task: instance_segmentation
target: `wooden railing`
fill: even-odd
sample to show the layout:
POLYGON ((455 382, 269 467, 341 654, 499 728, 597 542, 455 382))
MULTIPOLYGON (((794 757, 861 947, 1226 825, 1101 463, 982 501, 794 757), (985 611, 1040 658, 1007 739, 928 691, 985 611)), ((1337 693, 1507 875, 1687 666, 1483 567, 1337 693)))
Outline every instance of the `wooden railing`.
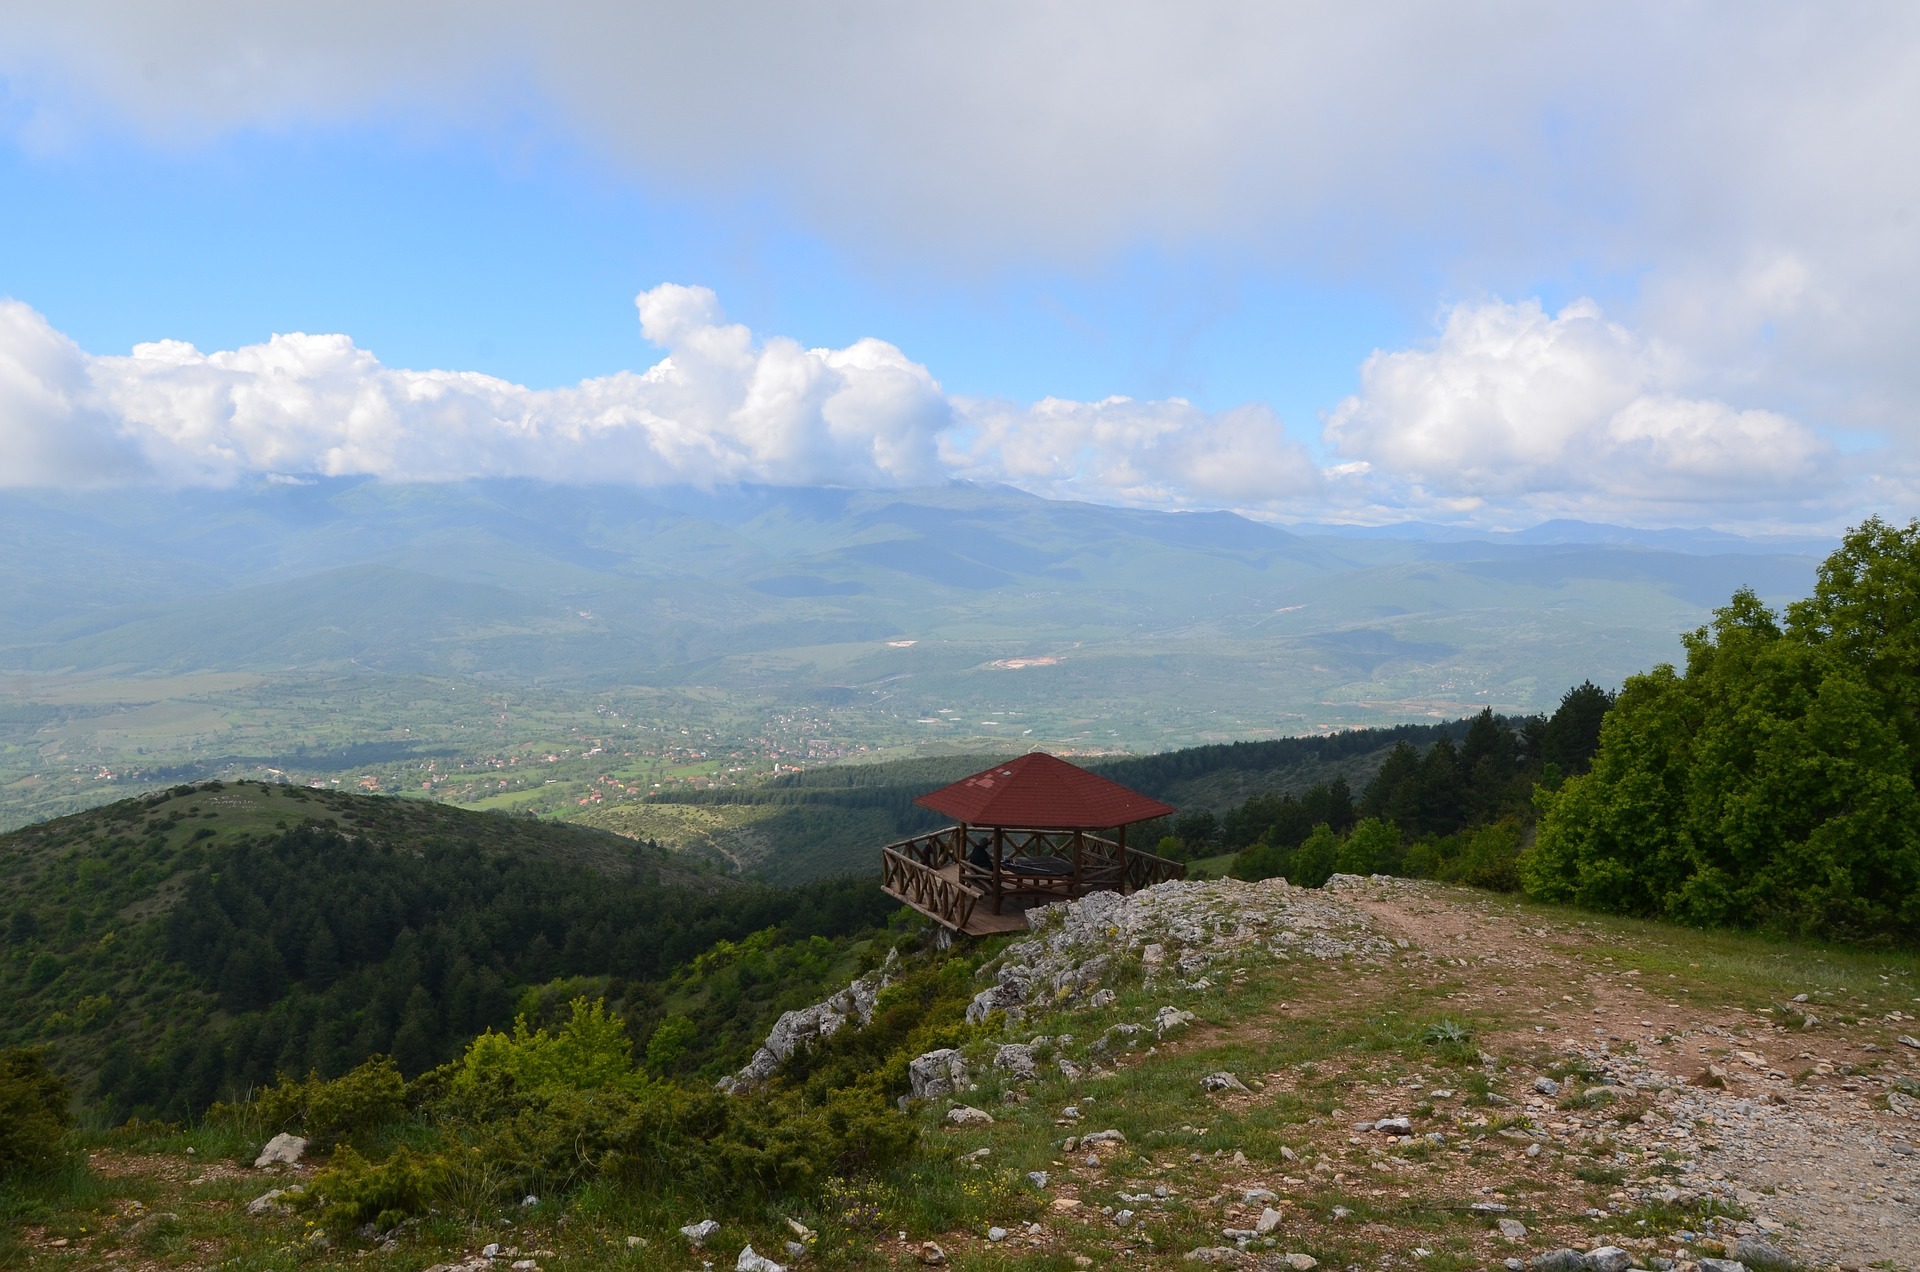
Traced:
POLYGON ((882 850, 883 874, 881 888, 893 896, 955 931, 964 930, 981 895, 976 889, 941 874, 936 867, 893 846, 882 850))
POLYGON ((1126 891, 1136 891, 1169 880, 1185 879, 1187 872, 1187 864, 1135 849, 1127 849, 1125 867, 1126 891))

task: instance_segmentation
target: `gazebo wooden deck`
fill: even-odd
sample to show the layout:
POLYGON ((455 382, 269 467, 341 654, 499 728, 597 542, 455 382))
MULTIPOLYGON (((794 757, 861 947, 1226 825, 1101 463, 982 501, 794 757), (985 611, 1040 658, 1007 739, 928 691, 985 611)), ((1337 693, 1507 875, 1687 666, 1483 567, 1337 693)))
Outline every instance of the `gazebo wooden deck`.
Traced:
POLYGON ((1025 929, 1027 909, 1100 891, 1129 892, 1186 875, 1184 864, 1126 846, 1126 826, 1174 812, 1169 806, 1043 752, 1033 752, 916 799, 916 803, 956 818, 956 825, 882 848, 882 889, 958 934, 981 935, 1025 929), (1088 832, 1112 829, 1111 840, 1088 832))

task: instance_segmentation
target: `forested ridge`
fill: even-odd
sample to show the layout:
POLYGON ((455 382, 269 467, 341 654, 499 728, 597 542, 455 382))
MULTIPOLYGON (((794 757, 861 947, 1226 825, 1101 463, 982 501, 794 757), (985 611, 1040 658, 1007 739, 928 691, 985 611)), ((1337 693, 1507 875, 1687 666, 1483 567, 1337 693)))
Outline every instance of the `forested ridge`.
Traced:
POLYGON ((846 879, 784 890, 748 883, 685 863, 659 848, 584 829, 403 801, 214 782, 161 793, 8 835, 7 975, 0 985, 4 1043, 44 1042, 110 1117, 192 1114, 285 1072, 339 1074, 373 1054, 391 1054, 409 1075, 450 1059, 480 1030, 505 1026, 548 985, 593 990, 619 1004, 641 1039, 671 1013, 702 1022, 679 1058, 685 1069, 732 1060, 774 1008, 794 1004, 851 961, 846 939, 882 924, 895 907, 870 881, 846 879), (715 970, 707 985, 676 998, 667 991, 670 972, 704 954, 715 970))

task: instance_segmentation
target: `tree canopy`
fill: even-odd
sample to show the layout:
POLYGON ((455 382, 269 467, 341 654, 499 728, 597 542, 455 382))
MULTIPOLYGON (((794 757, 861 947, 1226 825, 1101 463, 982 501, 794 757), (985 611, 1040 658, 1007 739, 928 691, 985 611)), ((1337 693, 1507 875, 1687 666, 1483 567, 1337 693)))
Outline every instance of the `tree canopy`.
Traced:
POLYGON ((1911 939, 1920 928, 1920 802, 1915 785, 1920 695, 1920 521, 1898 530, 1876 518, 1857 528, 1822 566, 1814 596, 1789 606, 1783 620, 1748 590, 1739 591, 1708 625, 1685 637, 1685 670, 1666 665, 1629 679, 1605 721, 1591 771, 1543 794, 1538 842, 1522 861, 1524 885, 1536 897, 1625 913, 1861 939, 1911 939))

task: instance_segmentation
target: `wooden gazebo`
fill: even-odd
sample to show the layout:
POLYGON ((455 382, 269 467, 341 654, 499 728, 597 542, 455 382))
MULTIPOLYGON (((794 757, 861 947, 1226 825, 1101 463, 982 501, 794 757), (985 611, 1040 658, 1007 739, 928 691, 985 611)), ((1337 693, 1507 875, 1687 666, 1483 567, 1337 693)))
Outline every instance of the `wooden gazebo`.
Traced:
POLYGON ((1127 892, 1186 875, 1184 864, 1126 846, 1128 825, 1173 813, 1174 808, 1043 752, 1033 752, 917 798, 915 803, 954 818, 956 825, 882 848, 883 890, 956 932, 977 935, 1023 929, 1026 908, 1103 891, 1127 892), (1088 832, 1114 830, 1112 840, 1088 832))

